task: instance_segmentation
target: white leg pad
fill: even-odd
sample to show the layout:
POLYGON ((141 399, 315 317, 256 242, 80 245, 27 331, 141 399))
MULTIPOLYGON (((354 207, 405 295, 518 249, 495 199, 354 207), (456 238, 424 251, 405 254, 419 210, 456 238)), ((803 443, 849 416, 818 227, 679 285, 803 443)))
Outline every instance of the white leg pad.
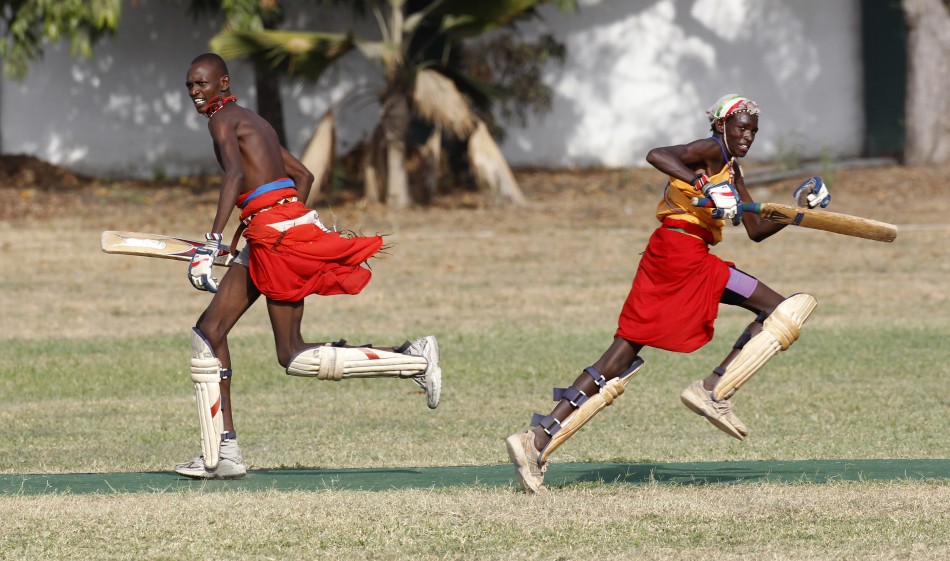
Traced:
POLYGON ((221 365, 207 341, 197 328, 193 328, 192 336, 191 378, 195 386, 202 447, 205 468, 214 469, 218 464, 220 457, 221 435, 223 431, 223 415, 221 409, 220 376, 221 365))
POLYGON ((714 389, 714 399, 719 400, 728 399, 766 363, 779 352, 787 349, 799 336, 801 328, 817 306, 817 300, 805 292, 791 296, 780 303, 764 322, 762 331, 750 339, 726 368, 724 373, 714 389))
POLYGON ((337 347, 326 345, 305 350, 294 357, 286 368, 287 374, 335 381, 352 378, 391 377, 412 377, 425 372, 428 364, 427 360, 420 356, 409 355, 363 347, 337 347))

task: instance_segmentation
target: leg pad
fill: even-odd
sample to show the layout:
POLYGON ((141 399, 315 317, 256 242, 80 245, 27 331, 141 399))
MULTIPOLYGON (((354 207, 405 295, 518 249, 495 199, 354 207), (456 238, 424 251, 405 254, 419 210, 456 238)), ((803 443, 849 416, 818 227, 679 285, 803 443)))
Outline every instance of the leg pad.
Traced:
POLYGON ((412 377, 425 372, 428 364, 427 360, 421 356, 409 355, 363 347, 341 347, 326 345, 308 349, 295 356, 287 366, 287 374, 335 381, 350 378, 393 377, 412 377))
POLYGON ((763 329, 743 345, 738 355, 731 361, 714 390, 714 396, 716 400, 728 399, 766 363, 776 354, 787 349, 799 336, 800 330, 817 306, 817 302, 813 296, 803 293, 792 296, 781 302, 763 323, 763 329))
POLYGON ((207 340, 198 328, 192 328, 192 356, 190 366, 191 378, 195 387, 204 464, 209 469, 214 469, 218 464, 220 457, 221 435, 223 431, 223 415, 221 408, 220 382, 222 369, 220 363, 207 340))
POLYGON ((574 411, 564 421, 560 422, 557 430, 551 433, 551 439, 542 451, 539 460, 539 464, 543 464, 556 449, 594 417, 598 413, 606 407, 612 404, 616 398, 624 392, 627 384, 637 373, 644 363, 642 358, 637 357, 628 370, 621 375, 606 382, 597 394, 590 396, 574 411))

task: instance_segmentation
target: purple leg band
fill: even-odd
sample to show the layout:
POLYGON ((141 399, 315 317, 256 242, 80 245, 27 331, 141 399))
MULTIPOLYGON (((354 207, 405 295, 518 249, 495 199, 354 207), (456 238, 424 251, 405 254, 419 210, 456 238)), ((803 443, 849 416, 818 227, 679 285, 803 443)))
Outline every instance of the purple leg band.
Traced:
POLYGON ((730 275, 726 285, 726 289, 746 298, 750 297, 758 283, 757 279, 745 273, 734 268, 729 268, 730 275))

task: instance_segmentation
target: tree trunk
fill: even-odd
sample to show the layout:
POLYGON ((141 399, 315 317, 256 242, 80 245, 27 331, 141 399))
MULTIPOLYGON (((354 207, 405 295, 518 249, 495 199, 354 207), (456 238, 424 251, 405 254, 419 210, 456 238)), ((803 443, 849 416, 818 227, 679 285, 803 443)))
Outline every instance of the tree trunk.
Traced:
POLYGON ((381 182, 386 173, 387 166, 385 160, 383 135, 381 125, 377 125, 371 137, 365 142, 361 165, 363 173, 364 189, 364 196, 367 201, 373 203, 382 203, 384 199, 384 190, 381 182))
POLYGON ((409 102, 405 95, 397 91, 391 91, 383 101, 381 122, 383 129, 386 148, 386 164, 387 169, 386 188, 386 204, 395 209, 403 209, 409 206, 410 201, 406 163, 406 140, 409 124, 409 102))
POLYGON ((267 121, 274 129, 282 146, 287 147, 281 96, 280 92, 280 82, 279 75, 271 71, 255 69, 255 81, 257 93, 257 113, 267 121))
POLYGON ((950 16, 946 0, 902 0, 902 6, 908 27, 908 53, 907 104, 905 109, 906 131, 905 162, 912 165, 949 163, 950 159, 950 90, 947 86, 950 81, 950 16))

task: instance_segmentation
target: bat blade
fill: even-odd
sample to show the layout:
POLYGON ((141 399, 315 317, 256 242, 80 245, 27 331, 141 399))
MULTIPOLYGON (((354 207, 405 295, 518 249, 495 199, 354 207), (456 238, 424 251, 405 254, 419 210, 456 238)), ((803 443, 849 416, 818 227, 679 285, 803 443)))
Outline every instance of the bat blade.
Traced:
MULTIPOLYGON (((897 238, 898 229, 896 225, 856 216, 831 212, 822 210, 796 207, 775 203, 743 202, 742 207, 743 212, 752 212, 767 220, 779 223, 830 232, 877 241, 892 242, 897 238)), ((712 202, 709 198, 694 197, 691 204, 701 207, 714 207, 712 202)))
MULTIPOLYGON (((143 256, 184 261, 190 261, 194 255, 197 248, 204 246, 204 242, 195 241, 176 237, 157 234, 121 231, 103 231, 101 238, 101 250, 106 253, 143 256)), ((229 246, 222 245, 214 261, 215 265, 229 266, 232 259, 229 246)))
POLYGON ((776 203, 756 203, 760 208, 757 213, 766 220, 830 232, 877 241, 890 242, 895 241, 898 231, 898 226, 866 218, 816 209, 798 208, 776 203))

